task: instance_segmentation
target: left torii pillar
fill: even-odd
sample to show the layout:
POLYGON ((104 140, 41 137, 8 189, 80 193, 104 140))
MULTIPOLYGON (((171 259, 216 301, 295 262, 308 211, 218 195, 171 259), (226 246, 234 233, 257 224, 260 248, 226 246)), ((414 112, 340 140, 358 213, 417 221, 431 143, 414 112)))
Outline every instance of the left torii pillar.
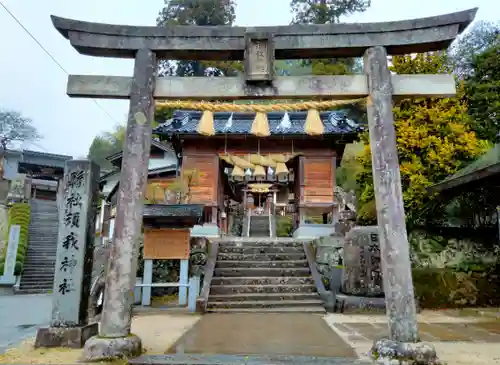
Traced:
POLYGON ((154 101, 153 97, 156 77, 156 56, 150 49, 139 49, 136 53, 130 97, 130 103, 127 123, 120 182, 117 200, 117 208, 115 220, 115 229, 109 259, 105 288, 104 301, 99 336, 92 337, 85 343, 84 352, 84 358, 88 360, 96 360, 120 357, 139 356, 142 351, 141 338, 130 333, 132 308, 137 265, 138 240, 141 234, 142 216, 144 197, 147 181, 148 165, 152 135, 152 122, 154 115, 154 101))

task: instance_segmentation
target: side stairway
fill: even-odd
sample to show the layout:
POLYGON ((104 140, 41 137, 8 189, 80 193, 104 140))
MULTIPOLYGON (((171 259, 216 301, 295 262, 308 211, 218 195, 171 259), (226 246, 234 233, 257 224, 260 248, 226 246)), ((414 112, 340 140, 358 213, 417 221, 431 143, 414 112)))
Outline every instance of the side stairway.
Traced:
POLYGON ((219 242, 219 250, 213 277, 211 283, 207 308, 208 312, 310 312, 325 313, 323 303, 318 294, 310 271, 304 250, 302 241, 283 238, 245 238, 235 241, 219 242))
POLYGON ((24 269, 21 277, 19 293, 45 293, 53 289, 53 285, 58 233, 58 210, 56 201, 51 201, 32 199, 30 204, 31 208, 31 217, 29 229, 29 233, 27 253, 24 264, 24 269))

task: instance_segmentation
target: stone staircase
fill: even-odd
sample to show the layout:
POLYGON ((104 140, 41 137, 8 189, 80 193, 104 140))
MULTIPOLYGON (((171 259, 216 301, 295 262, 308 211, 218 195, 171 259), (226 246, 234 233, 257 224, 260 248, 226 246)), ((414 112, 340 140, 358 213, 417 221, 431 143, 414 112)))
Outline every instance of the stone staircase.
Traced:
POLYGON ((57 244, 58 234, 58 210, 56 201, 51 201, 32 199, 30 203, 31 209, 31 217, 29 229, 29 233, 27 253, 24 264, 24 269, 21 277, 19 293, 45 293, 53 289, 53 285, 57 244))
POLYGON ((270 227, 269 216, 265 215, 267 216, 251 216, 250 221, 249 236, 252 237, 270 237, 270 227))
POLYGON ((229 239, 219 243, 219 250, 213 277, 211 283, 207 308, 208 312, 310 312, 325 313, 323 303, 318 294, 311 274, 303 247, 303 242, 287 238, 250 238, 246 237, 229 239))

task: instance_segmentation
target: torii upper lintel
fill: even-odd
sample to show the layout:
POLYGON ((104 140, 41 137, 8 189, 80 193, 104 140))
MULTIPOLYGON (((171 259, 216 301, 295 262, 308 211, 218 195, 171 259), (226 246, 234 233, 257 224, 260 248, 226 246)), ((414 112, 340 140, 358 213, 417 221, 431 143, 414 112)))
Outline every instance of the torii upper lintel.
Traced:
POLYGON ((384 46, 390 55, 441 50, 449 46, 454 39, 473 21, 478 8, 463 11, 431 17, 389 22, 349 24, 305 25, 300 24, 286 26, 264 27, 196 26, 171 26, 165 27, 117 25, 81 21, 51 16, 55 28, 81 53, 87 55, 108 57, 133 58, 137 50, 143 48, 152 50, 157 56, 181 60, 244 60, 245 37, 248 33, 272 35, 276 59, 320 58, 335 57, 361 57, 368 48, 376 46, 384 46))

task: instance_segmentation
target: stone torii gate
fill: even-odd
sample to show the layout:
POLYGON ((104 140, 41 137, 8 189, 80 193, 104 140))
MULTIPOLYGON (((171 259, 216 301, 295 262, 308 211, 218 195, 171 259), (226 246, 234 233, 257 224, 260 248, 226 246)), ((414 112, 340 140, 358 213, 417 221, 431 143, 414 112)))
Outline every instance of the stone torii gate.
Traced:
POLYGON ((222 100, 275 98, 290 99, 305 99, 319 96, 340 99, 368 97, 368 117, 384 285, 391 340, 407 343, 418 342, 418 335, 409 250, 404 213, 392 107, 393 97, 445 97, 455 95, 455 83, 452 75, 390 75, 386 56, 445 49, 473 21, 477 8, 465 11, 434 17, 383 23, 308 25, 298 25, 270 27, 186 26, 151 27, 101 24, 68 19, 52 16, 53 25, 79 53, 92 56, 135 59, 133 77, 69 75, 67 94, 72 97, 129 99, 130 103, 123 156, 114 238, 110 258, 100 336, 86 341, 85 356, 93 359, 135 354, 140 347, 140 340, 130 334, 131 310, 137 260, 136 243, 141 231, 143 200, 147 179, 147 163, 151 141, 155 99, 187 100, 222 100), (322 76, 280 77, 273 74, 274 59, 329 58, 334 57, 364 57, 364 74, 341 76, 322 76), (244 60, 245 72, 241 77, 156 77, 158 58, 182 60, 244 60))

